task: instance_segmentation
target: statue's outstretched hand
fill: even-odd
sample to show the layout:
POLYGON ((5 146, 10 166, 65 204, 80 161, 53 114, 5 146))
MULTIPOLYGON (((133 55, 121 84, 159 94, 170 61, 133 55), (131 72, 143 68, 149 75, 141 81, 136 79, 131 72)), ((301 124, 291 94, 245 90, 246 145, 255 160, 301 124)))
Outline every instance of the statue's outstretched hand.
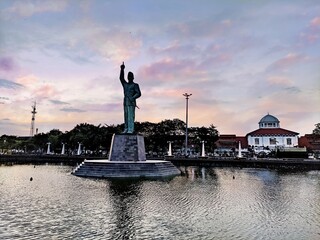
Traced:
POLYGON ((124 61, 120 67, 122 70, 125 69, 125 68, 124 61))

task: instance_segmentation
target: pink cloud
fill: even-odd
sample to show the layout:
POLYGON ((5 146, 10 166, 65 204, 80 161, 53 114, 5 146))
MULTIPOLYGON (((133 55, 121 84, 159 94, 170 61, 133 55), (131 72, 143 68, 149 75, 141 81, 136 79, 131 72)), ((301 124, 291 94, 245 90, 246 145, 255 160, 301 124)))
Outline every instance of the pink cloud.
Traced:
POLYGON ((310 23, 310 26, 313 27, 320 27, 320 17, 316 17, 312 19, 310 23))
POLYGON ((320 17, 314 17, 310 22, 306 30, 300 34, 301 38, 307 42, 308 43, 314 43, 318 41, 320 37, 320 17))
POLYGON ((292 84, 292 81, 289 79, 285 77, 277 76, 272 76, 267 78, 267 82, 271 84, 272 85, 277 85, 288 86, 292 84))
MULTIPOLYGON (((158 98, 169 100, 167 99, 183 98, 182 94, 186 92, 190 92, 191 90, 192 89, 154 89, 152 90, 147 92, 146 95, 150 96, 153 98, 158 98)), ((192 90, 193 92, 194 90, 194 89, 192 90)))
POLYGON ((290 53, 288 54, 282 58, 281 58, 270 65, 267 69, 267 71, 281 70, 283 71, 287 70, 287 68, 292 66, 305 60, 306 58, 305 56, 298 54, 292 53, 290 53))
POLYGON ((221 53, 219 54, 210 56, 204 59, 204 61, 199 65, 207 70, 208 66, 213 66, 220 65, 222 64, 231 62, 233 58, 231 57, 233 56, 227 53, 221 53))
POLYGON ((304 35, 304 39, 306 39, 308 43, 312 43, 316 42, 319 38, 320 37, 316 34, 310 34, 312 33, 304 35))
POLYGON ((31 74, 31 75, 24 76, 17 79, 17 82, 23 85, 27 86, 31 86, 37 83, 38 82, 38 78, 35 76, 31 74))
POLYGON ((105 58, 110 59, 118 63, 125 59, 129 59, 138 53, 142 45, 142 43, 138 36, 130 32, 123 31, 119 31, 119 29, 113 29, 107 30, 95 27, 90 31, 89 36, 86 41, 90 48, 94 51, 98 53, 105 58))
POLYGON ((160 61, 156 62, 151 65, 143 67, 144 68, 139 69, 138 74, 141 78, 143 78, 147 80, 150 79, 154 79, 164 81, 170 81, 177 78, 178 77, 181 79, 193 76, 195 76, 203 74, 198 68, 194 61, 188 60, 178 60, 176 61, 172 59, 168 58, 169 59, 164 59, 160 61))
POLYGON ((55 87, 49 84, 44 84, 33 91, 32 95, 35 96, 37 97, 35 98, 49 98, 54 96, 57 95, 58 91, 55 88, 55 87))
POLYGON ((104 112, 109 112, 122 111, 122 102, 117 102, 119 103, 114 103, 94 104, 85 104, 81 107, 87 111, 104 112))
POLYGON ((3 57, 1 58, 0 59, 0 70, 6 71, 9 72, 7 71, 11 71, 13 70, 15 66, 14 67, 14 62, 12 58, 8 57, 3 57))
POLYGON ((230 19, 226 19, 219 22, 212 23, 210 20, 197 20, 186 22, 173 24, 169 29, 170 34, 176 35, 180 37, 199 38, 209 38, 221 36, 223 34, 233 27, 233 23, 230 19))
POLYGON ((164 55, 177 56, 177 54, 184 56, 188 55, 189 54, 194 54, 199 52, 201 50, 196 46, 191 44, 183 45, 176 41, 168 46, 163 48, 155 47, 151 47, 149 51, 150 51, 151 54, 160 54, 164 55))
POLYGON ((228 27, 232 25, 233 23, 233 21, 229 19, 224 19, 226 20, 222 20, 221 23, 223 25, 228 27))

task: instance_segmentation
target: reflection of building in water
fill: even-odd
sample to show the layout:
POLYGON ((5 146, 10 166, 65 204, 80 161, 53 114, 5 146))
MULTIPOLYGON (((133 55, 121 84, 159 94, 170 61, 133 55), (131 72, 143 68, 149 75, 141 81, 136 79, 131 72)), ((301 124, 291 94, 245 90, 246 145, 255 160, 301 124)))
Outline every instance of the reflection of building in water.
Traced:
POLYGON ((261 152, 266 153, 270 153, 270 151, 278 149, 284 149, 288 151, 298 150, 301 151, 305 151, 305 149, 299 149, 299 133, 289 130, 280 127, 280 121, 275 117, 267 113, 259 122, 259 128, 253 131, 246 134, 246 136, 237 136, 232 134, 226 135, 220 135, 218 141, 216 142, 217 150, 217 154, 221 155, 232 156, 236 156, 239 140, 242 147, 242 152, 245 156, 248 152, 248 149, 251 150, 257 154, 261 152))
POLYGON ((215 172, 214 168, 202 167, 189 166, 189 167, 180 168, 181 172, 189 179, 192 181, 196 180, 200 178, 203 180, 213 179, 217 180, 217 176, 215 172))
POLYGON ((255 199, 257 202, 258 211, 264 213, 258 216, 257 221, 261 221, 260 222, 265 225, 266 221, 270 221, 276 217, 278 222, 282 222, 286 221, 290 218, 289 214, 290 210, 293 206, 292 202, 295 197, 292 193, 297 191, 287 191, 288 187, 293 186, 287 181, 282 181, 282 179, 286 177, 280 175, 282 174, 276 171, 264 170, 259 170, 255 171, 247 172, 247 174, 256 177, 259 186, 255 188, 255 199))

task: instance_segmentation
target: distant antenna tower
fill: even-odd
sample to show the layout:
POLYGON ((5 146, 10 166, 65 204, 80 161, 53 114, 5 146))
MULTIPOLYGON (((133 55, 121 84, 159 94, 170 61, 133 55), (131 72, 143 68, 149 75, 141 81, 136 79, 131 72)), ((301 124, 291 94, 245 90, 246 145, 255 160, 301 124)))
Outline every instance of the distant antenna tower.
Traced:
POLYGON ((31 125, 30 132, 30 133, 31 138, 34 134, 34 130, 35 116, 37 112, 36 111, 36 102, 34 102, 34 105, 32 107, 32 113, 31 111, 32 115, 31 125))

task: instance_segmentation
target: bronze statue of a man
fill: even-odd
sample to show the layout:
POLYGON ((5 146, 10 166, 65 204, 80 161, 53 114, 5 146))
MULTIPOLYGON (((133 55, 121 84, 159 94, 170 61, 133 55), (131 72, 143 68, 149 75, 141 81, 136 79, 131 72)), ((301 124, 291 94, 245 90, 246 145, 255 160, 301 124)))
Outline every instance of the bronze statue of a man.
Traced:
POLYGON ((134 74, 132 72, 128 72, 128 77, 127 75, 128 82, 125 80, 124 75, 124 71, 125 67, 124 63, 119 67, 121 68, 120 73, 120 81, 123 87, 124 93, 124 99, 123 103, 124 109, 124 123, 125 127, 123 133, 127 133, 131 134, 134 133, 135 110, 136 106, 137 107, 136 103, 136 99, 140 97, 141 95, 140 89, 138 84, 133 82, 134 78, 134 74))

